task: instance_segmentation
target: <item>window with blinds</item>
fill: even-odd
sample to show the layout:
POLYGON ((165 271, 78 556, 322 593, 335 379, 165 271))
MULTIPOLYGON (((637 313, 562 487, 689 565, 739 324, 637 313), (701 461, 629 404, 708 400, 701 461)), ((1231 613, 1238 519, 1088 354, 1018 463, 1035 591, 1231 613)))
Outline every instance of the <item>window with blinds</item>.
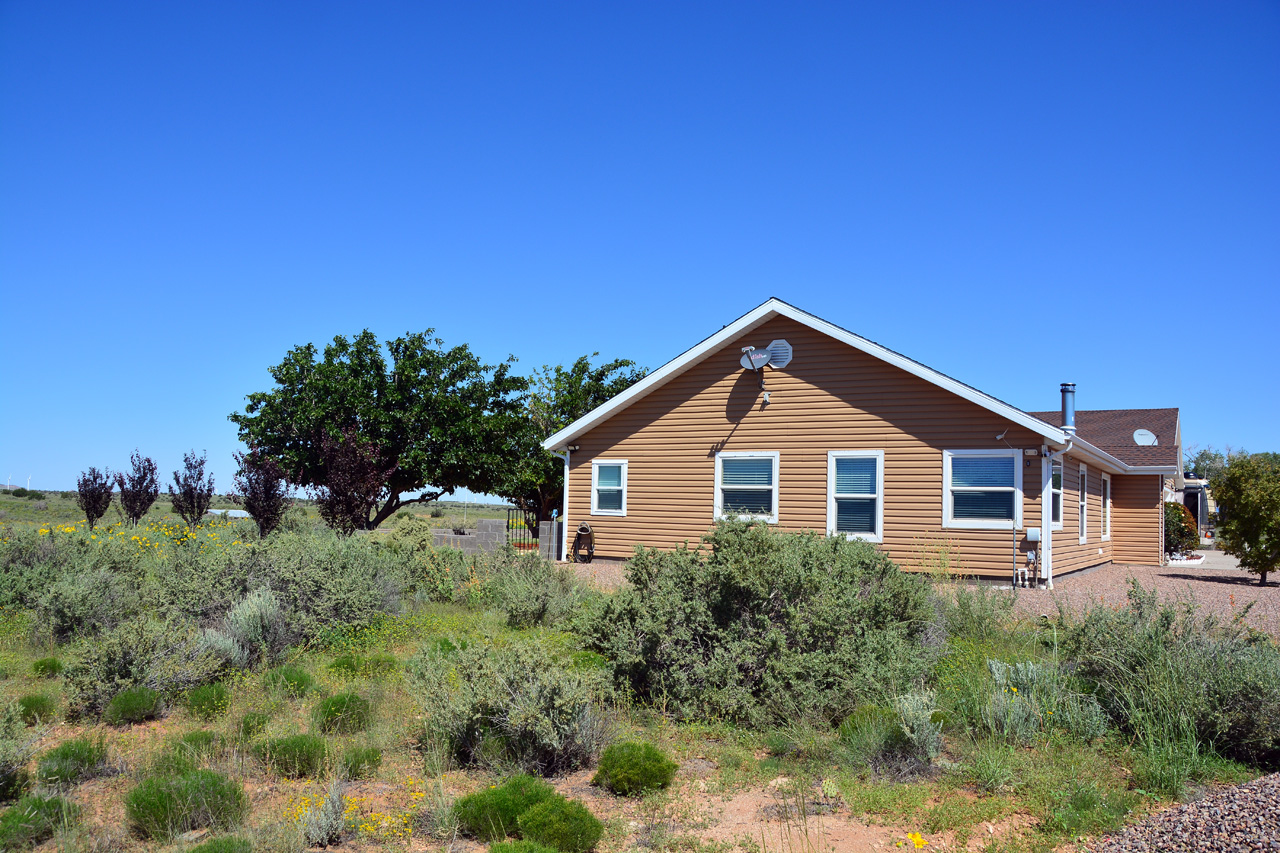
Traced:
POLYGON ((830 451, 828 457, 828 534, 882 542, 882 527, 883 451, 870 450, 866 451, 830 451))
POLYGON ((944 526, 983 529, 1012 529, 1021 525, 1021 469, 1018 450, 1005 451, 945 451, 944 456, 944 526))
POLYGON ((717 517, 757 518, 777 522, 777 508, 778 454, 767 452, 723 452, 717 455, 716 481, 716 503, 715 512, 717 517))
POLYGON ((626 516, 626 482, 627 464, 626 460, 594 460, 592 464, 592 515, 626 516))
POLYGON ((1078 510, 1079 544, 1086 544, 1088 539, 1087 510, 1088 480, 1087 466, 1081 462, 1079 469, 1078 510))

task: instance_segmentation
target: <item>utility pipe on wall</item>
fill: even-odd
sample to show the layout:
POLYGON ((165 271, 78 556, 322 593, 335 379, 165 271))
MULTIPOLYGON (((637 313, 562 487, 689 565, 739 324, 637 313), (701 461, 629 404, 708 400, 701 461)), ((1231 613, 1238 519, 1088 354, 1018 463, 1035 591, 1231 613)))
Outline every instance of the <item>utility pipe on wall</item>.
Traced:
POLYGON ((570 451, 567 446, 564 453, 550 451, 553 455, 562 459, 564 463, 562 505, 563 509, 561 522, 566 535, 561 536, 561 540, 558 559, 562 562, 567 561, 567 539, 568 521, 569 487, 570 451))

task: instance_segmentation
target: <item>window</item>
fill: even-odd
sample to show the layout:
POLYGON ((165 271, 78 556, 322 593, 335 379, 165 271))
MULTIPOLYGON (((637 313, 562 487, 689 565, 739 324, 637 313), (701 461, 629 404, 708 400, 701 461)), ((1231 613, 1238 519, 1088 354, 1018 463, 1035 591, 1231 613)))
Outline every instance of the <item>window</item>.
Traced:
POLYGON ((773 523, 777 522, 778 507, 777 492, 779 456, 778 452, 720 452, 716 458, 716 487, 714 512, 717 518, 732 517, 743 519, 758 519, 773 523))
POLYGON ((1104 472, 1101 476, 1101 502, 1102 524, 1101 529, 1103 541, 1109 541, 1111 537, 1111 512, 1112 508, 1111 491, 1111 475, 1104 472))
POLYGON ((1079 467, 1079 489, 1078 494, 1079 518, 1079 544, 1085 544, 1087 540, 1087 505, 1088 483, 1087 466, 1082 462, 1079 467))
POLYGON ((882 494, 884 456, 881 450, 833 451, 828 453, 828 490, 827 529, 829 535, 843 535, 850 539, 858 538, 873 542, 882 542, 883 512, 882 494))
POLYGON ((594 460, 592 464, 592 498, 591 515, 626 516, 627 460, 594 460))
POLYGON ((1020 450, 958 450, 944 451, 943 464, 944 489, 943 500, 943 526, 951 528, 986 529, 1020 529, 1022 525, 1022 508, 1020 450))
POLYGON ((1060 460, 1052 462, 1051 477, 1051 530, 1063 530, 1063 465, 1060 460))

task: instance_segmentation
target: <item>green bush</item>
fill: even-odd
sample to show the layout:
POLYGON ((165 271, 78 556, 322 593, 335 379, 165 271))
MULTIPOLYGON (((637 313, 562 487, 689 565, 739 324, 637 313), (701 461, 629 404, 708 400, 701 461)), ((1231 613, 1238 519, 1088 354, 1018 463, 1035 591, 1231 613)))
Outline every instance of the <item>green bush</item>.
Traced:
POLYGON ((519 816, 533 806, 559 796, 547 782, 522 773, 511 778, 499 786, 485 789, 461 798, 454 804, 454 812, 460 826, 465 833, 487 842, 500 840, 517 832, 519 816))
POLYGON ((583 853, 595 847, 603 832, 603 824, 584 806, 579 802, 558 797, 538 803, 519 815, 518 824, 521 835, 528 840, 568 853, 583 853))
POLYGON ((839 726, 839 737, 851 761, 856 764, 876 769, 903 764, 909 759, 911 743, 904 730, 899 716, 894 710, 879 705, 865 704, 857 707, 839 726))
POLYGON ((558 853, 554 848, 528 840, 521 839, 509 841, 496 842, 489 847, 489 853, 558 853))
POLYGON ((11 851, 31 848, 52 837, 60 826, 72 824, 78 811, 76 806, 59 797, 46 798, 34 795, 24 797, 0 817, 0 850, 11 851))
POLYGON ((105 768, 107 751, 105 745, 101 739, 94 741, 86 737, 80 737, 63 743, 47 752, 38 762, 37 777, 42 784, 56 788, 67 787, 100 774, 105 768))
POLYGON ((29 694, 19 697, 18 702, 23 720, 27 726, 33 726, 42 722, 46 723, 54 721, 56 714, 56 704, 53 698, 45 694, 29 694))
POLYGON ((0 802, 19 798, 30 787, 31 777, 26 767, 37 746, 39 738, 27 732, 20 707, 15 701, 0 705, 0 802))
POLYGON ((188 695, 187 705, 190 713, 196 718, 207 721, 213 720, 226 714, 230 706, 231 697, 228 688, 223 683, 214 683, 195 688, 188 695))
POLYGON ((114 726, 134 724, 159 717, 163 706, 160 694, 150 688, 142 686, 135 686, 124 690, 111 700, 102 715, 103 723, 114 726))
POLYGON ((569 569, 545 559, 535 552, 521 553, 513 549, 505 549, 493 555, 493 569, 497 578, 497 594, 500 607, 506 612, 508 625, 514 628, 527 628, 539 625, 561 625, 579 610, 588 594, 586 588, 569 569))
POLYGON ((50 678, 55 677, 62 673, 64 667, 60 660, 54 657, 47 657, 35 661, 32 665, 32 673, 38 677, 45 677, 50 678))
POLYGON ((172 777, 184 775, 198 769, 205 758, 213 753, 218 748, 218 737, 212 732, 198 730, 187 733, 171 743, 169 747, 160 753, 150 768, 152 775, 172 777))
POLYGON ((260 588, 249 593, 225 614, 221 633, 226 642, 217 645, 231 650, 228 663, 238 668, 247 668, 260 663, 270 665, 278 662, 290 644, 291 634, 285 614, 275 594, 269 588, 260 588))
POLYGON ((238 738, 243 741, 252 740, 265 729, 270 720, 270 714, 257 711, 249 711, 242 716, 236 728, 238 738))
POLYGON ((367 675, 374 676, 387 675, 400 669, 400 662, 395 656, 385 653, 375 653, 364 659, 364 671, 367 675))
POLYGON ((593 783, 607 788, 617 794, 627 796, 667 787, 674 778, 678 765, 649 742, 626 742, 612 745, 602 755, 593 783))
POLYGON ((340 760, 340 766, 344 777, 348 779, 361 779, 369 777, 376 773, 382 762, 382 751, 374 747, 350 747, 343 754, 340 760))
POLYGON ((368 728, 372 715, 372 709, 369 701, 355 693, 345 693, 326 698, 319 702, 312 713, 316 728, 327 734, 349 734, 364 731, 368 728))
POLYGON ((353 653, 345 653, 335 658, 327 667, 329 671, 344 677, 354 677, 360 675, 364 668, 364 661, 362 657, 353 653))
POLYGON ((77 638, 93 638, 118 627, 141 609, 137 578, 132 574, 120 574, 107 567, 99 567, 88 571, 69 573, 52 584, 35 609, 37 626, 41 633, 57 643, 65 643, 77 638))
POLYGON ((1190 552, 1200 545, 1198 526, 1190 511, 1185 505, 1175 502, 1165 502, 1164 507, 1165 518, 1164 533, 1165 540, 1164 545, 1166 554, 1182 554, 1190 552))
POLYGON ((540 646, 521 642, 503 646, 480 644, 439 644, 420 653, 409 663, 409 685, 430 724, 429 737, 445 743, 456 760, 465 765, 513 763, 525 771, 545 775, 576 769, 591 763, 606 741, 609 727, 598 700, 607 691, 602 672, 591 670, 573 670, 540 646))
POLYGON ((637 549, 626 570, 630 583, 601 606, 587 629, 590 647, 614 662, 616 679, 643 700, 663 701, 668 709, 684 719, 728 719, 758 724, 804 716, 836 720, 868 697, 899 694, 924 673, 935 651, 924 641, 941 632, 929 630, 935 617, 926 580, 903 572, 871 544, 812 534, 777 533, 764 524, 721 522, 704 539, 709 548, 668 551, 637 549))
POLYGON ((271 740, 259 745, 256 751, 259 758, 276 772, 289 778, 306 778, 320 775, 326 763, 328 748, 324 739, 312 734, 300 734, 271 740))
POLYGON ((1104 735, 1107 725, 1106 716, 1093 696, 1074 691, 1068 680, 1054 664, 1027 662, 1009 664, 996 660, 988 660, 990 697, 981 712, 983 727, 990 733, 1011 742, 1028 744, 1035 738, 1053 731, 1067 732, 1087 742, 1104 735))
POLYGON ((125 796, 126 815, 131 826, 142 836, 166 841, 186 831, 207 827, 224 830, 239 826, 247 810, 247 799, 240 784, 209 770, 197 770, 180 776, 148 778, 125 796))
POLYGON ((283 665, 268 672, 265 677, 265 682, 268 687, 296 698, 300 698, 315 689, 315 680, 306 670, 294 665, 283 665))
POLYGON ((230 836, 225 836, 207 842, 191 849, 188 853, 253 853, 252 845, 248 840, 230 836))

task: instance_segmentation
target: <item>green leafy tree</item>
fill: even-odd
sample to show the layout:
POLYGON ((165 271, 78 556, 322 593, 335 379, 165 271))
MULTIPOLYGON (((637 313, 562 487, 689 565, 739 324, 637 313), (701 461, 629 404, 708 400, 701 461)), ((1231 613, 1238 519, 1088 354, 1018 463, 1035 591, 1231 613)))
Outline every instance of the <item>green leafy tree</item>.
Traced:
POLYGON ((545 367, 534 374, 518 431, 513 434, 517 451, 503 471, 504 475, 492 491, 522 511, 530 525, 549 517, 553 510, 563 510, 563 460, 540 447, 543 440, 628 388, 647 374, 646 368, 637 368, 632 360, 619 359, 594 367, 590 360, 599 354, 579 357, 567 371, 563 366, 545 367))
POLYGON ((408 504, 435 500, 463 487, 479 493, 493 493, 513 455, 527 380, 509 373, 513 358, 498 366, 483 364, 465 345, 446 349, 431 329, 381 343, 367 330, 349 340, 339 335, 320 353, 313 344, 293 348, 270 372, 277 385, 272 391, 250 393, 245 411, 228 416, 239 428, 240 440, 278 459, 293 483, 312 489, 327 488, 330 477, 322 435, 337 443, 353 429, 365 446, 379 449, 378 468, 392 472, 363 525, 370 530, 408 504))
POLYGON ((1219 522, 1217 528, 1218 545, 1221 550, 1238 558, 1240 567, 1260 576, 1260 584, 1266 584, 1268 572, 1280 571, 1280 453, 1249 454, 1242 452, 1231 456, 1223 470, 1210 481, 1210 488, 1218 506, 1219 522))
POLYGON ((1198 450, 1193 444, 1188 450, 1184 463, 1184 470, 1188 472, 1194 472, 1197 478, 1210 479, 1221 472, 1226 466, 1226 456, 1221 452, 1210 446, 1198 450))

